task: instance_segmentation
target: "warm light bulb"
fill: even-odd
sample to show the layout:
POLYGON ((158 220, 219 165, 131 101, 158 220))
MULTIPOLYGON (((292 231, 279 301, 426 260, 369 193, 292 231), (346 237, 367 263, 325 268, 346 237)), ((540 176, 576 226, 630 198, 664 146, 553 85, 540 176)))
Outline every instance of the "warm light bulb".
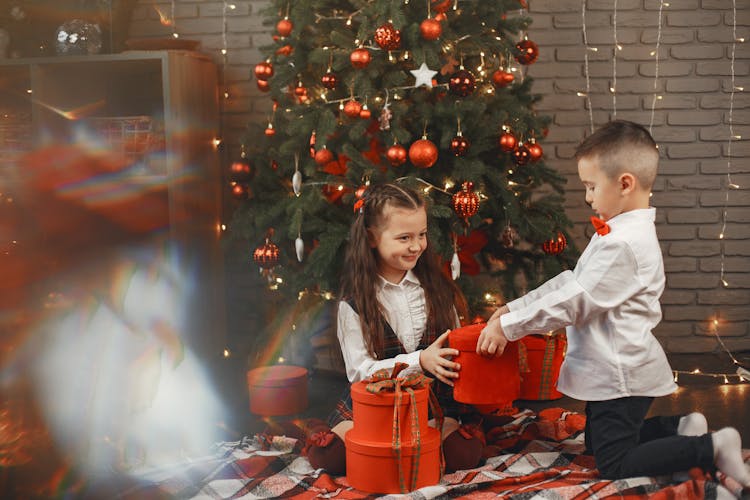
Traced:
POLYGON ((179 38, 179 34, 177 33, 173 33, 172 37, 176 39, 179 38))
POLYGON ((700 369, 697 368, 692 371, 693 374, 699 374, 701 373, 700 369))
POLYGON ((222 55, 226 55, 227 53, 227 49, 223 48, 221 50, 222 55))
POLYGON ((280 364, 285 362, 285 358, 283 357, 279 357, 277 361, 279 362, 277 363, 281 363, 280 364))
POLYGON ((577 96, 580 97, 586 97, 587 95, 586 93, 582 92, 578 91, 580 92, 577 92, 577 96))
POLYGON ((230 356, 230 351, 228 349, 224 349, 223 354, 224 358, 229 358, 230 356))
POLYGON ((229 4, 228 7, 231 11, 232 10, 236 9, 236 5, 234 4, 229 4))

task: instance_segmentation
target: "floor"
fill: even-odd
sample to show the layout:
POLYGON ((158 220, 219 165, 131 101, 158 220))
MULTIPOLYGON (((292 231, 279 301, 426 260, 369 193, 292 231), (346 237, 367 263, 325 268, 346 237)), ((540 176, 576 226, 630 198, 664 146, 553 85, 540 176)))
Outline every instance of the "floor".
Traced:
MULTIPOLYGON (((54 446, 43 433, 25 434, 40 446, 27 446, 32 454, 27 462, 8 466, 4 460, 11 456, 14 441, 3 440, 11 429, 0 424, 0 498, 74 498, 97 499, 112 498, 132 484, 132 478, 125 474, 106 474, 95 481, 90 478, 83 484, 67 465, 65 447, 54 446), (78 496, 62 493, 69 488, 78 491, 87 491, 86 495, 78 496)), ((662 414, 686 413, 699 411, 706 414, 711 430, 726 426, 736 427, 742 435, 744 448, 750 447, 750 383, 737 383, 735 375, 731 384, 723 384, 723 377, 686 374, 698 368, 705 373, 734 374, 734 366, 726 354, 704 354, 671 356, 672 369, 683 371, 679 379, 680 388, 675 394, 656 400, 651 413, 662 414)), ((231 441, 260 432, 267 426, 267 420, 250 412, 246 376, 246 361, 238 359, 221 359, 210 371, 213 384, 226 408, 225 420, 221 423, 222 440, 231 441)), ((298 418, 325 418, 347 384, 343 374, 320 370, 310 370, 307 408, 300 414, 273 418, 280 421, 298 418)), ((565 397, 554 401, 516 401, 515 407, 537 410, 549 407, 560 407, 572 411, 583 412, 583 403, 565 397)), ((742 364, 750 366, 750 352, 735 354, 742 364)))

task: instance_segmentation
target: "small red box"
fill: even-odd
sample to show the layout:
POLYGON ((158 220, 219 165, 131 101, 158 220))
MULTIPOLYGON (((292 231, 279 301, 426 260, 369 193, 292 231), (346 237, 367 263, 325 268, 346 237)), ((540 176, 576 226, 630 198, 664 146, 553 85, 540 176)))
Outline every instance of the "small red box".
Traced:
MULTIPOLYGON (((366 390, 368 381, 361 381, 352 384, 351 389, 354 429, 358 440, 385 443, 391 443, 392 439, 395 400, 396 396, 395 391, 382 391, 378 393, 372 393, 366 390)), ((404 445, 410 444, 412 440, 411 420, 410 413, 412 411, 410 395, 403 389, 401 403, 398 413, 401 441, 404 445)), ((419 430, 424 435, 428 430, 428 407, 429 387, 421 387, 414 390, 419 430)))
MULTIPOLYGON (((403 493, 399 480, 399 465, 390 438, 385 442, 375 442, 359 438, 353 428, 345 435, 347 480, 352 487, 365 492, 378 493, 403 493)), ((422 433, 419 452, 414 446, 404 446, 401 451, 401 464, 405 489, 410 490, 416 473, 415 489, 438 484, 441 476, 440 466, 441 442, 440 432, 433 428, 428 428, 426 433, 422 433), (411 465, 416 452, 418 454, 416 471, 411 465)))
POLYGON ((304 411, 308 405, 308 388, 307 371, 304 367, 285 365, 275 365, 251 369, 247 373, 247 379, 250 403, 250 411, 255 414, 263 416, 275 416, 295 414, 304 411))
POLYGON ((531 400, 553 400, 564 396, 556 388, 560 368, 563 361, 566 344, 566 331, 562 330, 553 335, 529 335, 520 339, 525 349, 526 365, 530 371, 522 373, 520 399, 531 400))
POLYGON ((503 406, 511 403, 520 396, 520 381, 518 357, 518 347, 516 342, 508 342, 503 353, 500 357, 487 357, 476 354, 477 341, 482 330, 487 324, 479 323, 452 330, 449 335, 449 346, 461 352, 453 360, 461 365, 459 376, 455 381, 454 390, 454 400, 464 403, 479 405, 498 405, 503 406))

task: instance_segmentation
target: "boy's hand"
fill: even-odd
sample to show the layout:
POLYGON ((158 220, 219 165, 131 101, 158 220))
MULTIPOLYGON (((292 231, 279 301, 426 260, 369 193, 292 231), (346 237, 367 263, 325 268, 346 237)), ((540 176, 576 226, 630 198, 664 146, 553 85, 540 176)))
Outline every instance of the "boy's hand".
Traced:
POLYGON ((506 305, 502 305, 501 307, 497 308, 490 318, 489 318, 488 322, 500 317, 500 316, 509 312, 510 312, 508 306, 506 305))
MULTIPOLYGON (((502 329, 500 321, 500 314, 494 314, 480 334, 477 344, 476 353, 482 355, 492 357, 499 357, 503 352, 508 341, 502 329)), ((503 308, 499 309, 496 313, 505 308, 507 313, 507 307, 503 305, 503 308)))
POLYGON ((442 346, 447 342, 449 332, 451 330, 447 330, 429 346, 420 353, 419 359, 423 370, 432 374, 439 380, 450 386, 455 385, 451 379, 458 378, 459 374, 457 373, 460 369, 460 364, 450 361, 451 357, 459 354, 458 350, 442 346))

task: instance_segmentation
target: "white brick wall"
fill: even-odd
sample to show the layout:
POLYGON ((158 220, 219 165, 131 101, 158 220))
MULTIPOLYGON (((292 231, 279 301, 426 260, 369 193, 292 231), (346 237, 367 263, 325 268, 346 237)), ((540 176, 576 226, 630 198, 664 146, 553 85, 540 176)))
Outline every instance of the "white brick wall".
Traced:
MULTIPOLYGON (((750 325, 747 312, 750 305, 750 175, 750 92, 735 92, 733 117, 734 133, 745 137, 732 143, 732 180, 742 188, 729 193, 725 241, 719 241, 727 181, 727 142, 729 137, 730 59, 732 40, 732 0, 677 0, 663 10, 657 90, 664 98, 656 102, 652 132, 662 151, 662 164, 652 201, 658 210, 657 226, 664 253, 668 288, 663 297, 664 320, 656 332, 669 352, 710 352, 718 349, 711 321, 718 312, 721 320, 718 332, 731 350, 750 350, 750 325), (723 246, 725 276, 731 287, 725 289, 718 281, 723 246)), ((572 155, 576 144, 589 131, 589 114, 584 99, 575 93, 585 89, 581 0, 528 0, 534 22, 527 35, 540 46, 540 59, 527 69, 535 81, 534 91, 545 96, 537 110, 554 118, 543 146, 547 162, 568 178, 566 212, 577 225, 574 232, 577 245, 582 249, 591 233, 586 221, 591 211, 585 206, 572 155)), ((249 120, 264 120, 271 105, 265 95, 258 91, 250 73, 261 57, 258 47, 270 42, 269 32, 262 24, 260 14, 264 1, 233 0, 237 8, 227 15, 227 65, 222 64, 223 1, 175 0, 176 28, 183 38, 200 39, 204 51, 214 54, 232 98, 224 102, 222 124, 228 159, 237 153, 238 140, 249 120)), ((656 67, 651 53, 657 40, 659 0, 617 0, 617 39, 623 48, 617 55, 617 117, 649 125, 656 67)), ((601 125, 613 116, 613 99, 608 90, 613 80, 612 50, 614 35, 613 1, 589 0, 586 14, 588 43, 600 50, 589 54, 590 95, 595 126, 601 125)), ((160 25, 155 6, 170 14, 172 3, 142 0, 134 13, 130 35, 136 37, 171 35, 171 28, 160 25)), ((750 42, 736 45, 734 70, 737 85, 750 89, 750 42)), ((750 40, 750 9, 747 0, 737 0, 737 35, 750 40)), ((255 270, 241 269, 229 273, 241 282, 241 273, 255 270)))

